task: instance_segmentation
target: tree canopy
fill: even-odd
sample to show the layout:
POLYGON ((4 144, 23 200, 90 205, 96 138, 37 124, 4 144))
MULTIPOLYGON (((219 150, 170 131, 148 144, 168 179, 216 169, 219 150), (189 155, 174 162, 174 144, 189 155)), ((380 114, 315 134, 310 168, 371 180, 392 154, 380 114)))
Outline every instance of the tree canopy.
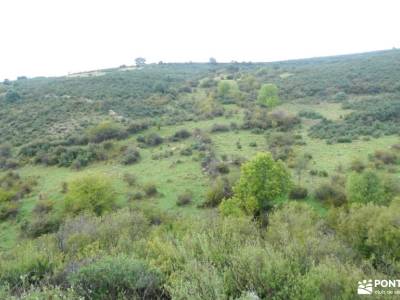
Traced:
POLYGON ((278 87, 274 84, 263 84, 260 89, 258 94, 258 98, 257 99, 259 104, 269 107, 274 107, 278 105, 280 100, 279 97, 278 92, 278 87))
POLYGON ((243 212, 248 215, 252 215, 257 216, 269 210, 273 205, 275 201, 287 195, 291 186, 291 181, 290 174, 281 161, 275 161, 270 153, 259 153, 252 159, 246 163, 241 168, 241 173, 240 178, 234 188, 234 196, 230 199, 223 201, 221 208, 222 214, 239 214, 243 212))

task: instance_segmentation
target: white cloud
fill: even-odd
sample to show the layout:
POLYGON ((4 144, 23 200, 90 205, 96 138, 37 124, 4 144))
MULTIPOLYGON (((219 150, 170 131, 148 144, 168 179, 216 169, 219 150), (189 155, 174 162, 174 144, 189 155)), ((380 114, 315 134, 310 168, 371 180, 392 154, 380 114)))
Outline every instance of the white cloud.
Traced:
POLYGON ((144 56, 150 61, 207 61, 210 56, 216 57, 218 61, 266 61, 369 51, 400 46, 399 30, 400 20, 397 16, 400 6, 399 1, 317 0, 221 0, 217 1, 205 0, 200 1, 186 0, 140 0, 136 1, 120 0, 104 1, 96 0, 18 0, 4 1, 0 5, 1 12, 0 78, 14 78, 19 75, 36 76, 62 75, 71 72, 117 66, 121 64, 132 64, 136 56, 144 56))

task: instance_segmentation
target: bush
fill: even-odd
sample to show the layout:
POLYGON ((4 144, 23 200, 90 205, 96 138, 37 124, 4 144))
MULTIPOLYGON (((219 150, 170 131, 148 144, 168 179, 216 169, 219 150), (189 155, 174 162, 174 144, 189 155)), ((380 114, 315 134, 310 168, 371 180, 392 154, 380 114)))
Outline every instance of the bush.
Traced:
POLYGON ((216 165, 216 171, 217 169, 218 173, 223 174, 228 174, 230 172, 228 164, 224 163, 225 162, 221 162, 216 165))
POLYGON ((308 190, 306 188, 299 186, 294 186, 291 190, 289 194, 289 198, 292 199, 304 199, 306 198, 308 194, 308 190))
POLYGON ((160 273, 143 262, 136 259, 120 255, 115 257, 111 256, 104 257, 92 263, 82 267, 75 273, 70 276, 68 280, 75 289, 78 294, 89 299, 118 299, 127 297, 130 299, 157 299, 162 298, 163 293, 162 288, 162 279, 160 273))
POLYGON ((133 174, 126 172, 123 175, 123 180, 130 186, 134 186, 137 180, 136 181, 136 176, 133 174))
POLYGON ((25 236, 32 238, 36 238, 44 234, 54 233, 60 228, 61 220, 54 215, 47 215, 41 214, 36 216, 35 216, 29 221, 25 222, 21 225, 21 229, 25 236))
POLYGON ((89 141, 96 143, 100 143, 106 140, 117 138, 116 139, 126 138, 126 132, 120 125, 107 121, 105 121, 88 130, 87 134, 89 141))
POLYGON ((340 206, 347 202, 345 191, 342 188, 335 185, 325 183, 321 185, 316 189, 314 194, 315 198, 324 203, 329 204, 335 206, 340 206))
POLYGON ((351 170, 356 172, 361 173, 366 167, 364 163, 359 159, 356 159, 352 161, 350 167, 351 170))
POLYGON ((191 191, 187 190, 186 191, 178 196, 177 203, 176 201, 177 206, 184 206, 190 204, 192 202, 193 194, 191 191))
POLYGON ((188 130, 184 129, 182 129, 178 131, 169 139, 174 142, 189 138, 191 135, 191 134, 188 130))
POLYGON ((131 197, 132 200, 140 200, 144 198, 142 197, 144 197, 142 193, 138 191, 138 192, 133 193, 131 197))
POLYGON ((151 197, 157 195, 158 192, 157 189, 156 185, 152 183, 148 183, 144 185, 143 189, 146 195, 146 196, 151 197))
POLYGON ((193 150, 190 148, 185 148, 180 151, 180 155, 185 156, 191 156, 193 154, 193 150))
POLYGON ((395 164, 397 162, 397 158, 398 159, 396 154, 389 151, 379 150, 374 152, 374 157, 377 161, 378 160, 387 165, 391 164, 395 164))
POLYGON ((0 144, 0 158, 7 158, 11 157, 11 146, 7 144, 0 144))
POLYGON ((206 198, 202 206, 207 207, 216 207, 221 203, 223 199, 227 199, 232 197, 233 195, 232 185, 228 179, 224 177, 219 177, 211 186, 208 190, 206 194, 206 198))
POLYGON ((133 122, 128 125, 127 128, 127 132, 131 134, 135 134, 144 130, 146 130, 149 126, 150 125, 146 122, 145 121, 141 122, 137 121, 138 122, 133 122))
POLYGON ((39 200, 33 209, 33 212, 36 214, 46 214, 52 211, 54 206, 54 201, 50 200, 39 200))
POLYGON ((11 218, 15 218, 17 215, 18 214, 20 205, 18 203, 14 202, 10 202, 2 203, 0 201, 0 221, 3 221, 11 218))
POLYGON ((372 171, 367 171, 361 174, 355 173, 349 175, 346 187, 347 187, 347 192, 348 198, 350 202, 366 203, 371 202, 379 203, 383 204, 387 201, 384 189, 383 184, 378 174, 372 171))
POLYGON ((82 211, 88 211, 100 215, 107 211, 111 210, 115 205, 115 195, 113 187, 108 178, 98 175, 88 175, 88 176, 76 179, 69 184, 69 190, 66 195, 64 209, 65 212, 69 214, 76 214, 82 211))
POLYGON ((222 124, 213 124, 210 131, 213 132, 225 132, 230 131, 230 130, 229 126, 222 124))
POLYGON ((156 133, 152 133, 144 137, 138 137, 137 140, 138 142, 143 143, 148 146, 155 146, 159 145, 163 143, 163 138, 161 137, 156 133))
POLYGON ((139 152, 136 148, 132 147, 128 147, 124 152, 121 161, 122 164, 127 165, 133 164, 139 161, 140 157, 140 153, 139 152))

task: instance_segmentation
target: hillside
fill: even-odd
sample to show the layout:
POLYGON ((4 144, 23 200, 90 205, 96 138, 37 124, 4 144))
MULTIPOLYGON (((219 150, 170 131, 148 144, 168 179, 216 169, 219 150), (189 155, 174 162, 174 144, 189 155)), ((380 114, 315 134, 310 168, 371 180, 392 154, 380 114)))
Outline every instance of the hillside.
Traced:
POLYGON ((346 299, 353 298, 356 281, 366 278, 397 278, 400 273, 400 214, 400 49, 368 53, 268 63, 219 63, 151 64, 138 67, 128 66, 51 78, 21 78, 0 83, 0 298, 51 299, 55 295, 62 295, 58 299, 174 299, 251 299, 253 293, 264 299, 321 299, 346 299), (297 289, 284 289, 285 282, 293 282, 297 289), (101 277, 105 269, 110 276, 101 277), (340 283, 332 284, 340 276, 340 283))

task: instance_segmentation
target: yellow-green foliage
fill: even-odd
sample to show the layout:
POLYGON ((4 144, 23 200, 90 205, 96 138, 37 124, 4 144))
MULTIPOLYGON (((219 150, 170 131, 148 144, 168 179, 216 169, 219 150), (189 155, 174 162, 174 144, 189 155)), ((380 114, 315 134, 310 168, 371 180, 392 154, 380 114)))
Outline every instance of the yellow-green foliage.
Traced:
POLYGON ((236 82, 237 81, 229 80, 220 80, 218 84, 217 90, 217 94, 220 99, 225 103, 233 102, 236 100, 240 100, 241 96, 238 86, 236 82))
POLYGON ((273 206, 274 202, 286 196, 291 187, 290 173, 286 169, 281 161, 275 161, 270 153, 259 153, 248 162, 242 165, 240 178, 234 188, 234 194, 233 198, 223 201, 221 207, 221 211, 226 215, 233 214, 238 215, 238 208, 248 215, 257 215, 268 210, 273 206))
POLYGON ((87 175, 87 176, 75 179, 69 185, 69 190, 66 196, 64 210, 68 214, 76 214, 82 211, 92 212, 100 216, 103 212, 111 210, 115 204, 115 193, 112 185, 105 176, 97 175, 87 175))
POLYGON ((332 212, 329 218, 331 226, 337 231, 338 236, 365 257, 372 259, 380 270, 391 273, 396 273, 400 272, 400 240, 399 219, 400 199, 397 198, 387 207, 369 203, 367 205, 355 204, 348 209, 339 209, 332 212))
POLYGON ((258 95, 257 99, 260 104, 271 108, 277 106, 279 103, 278 87, 274 84, 263 84, 260 89, 258 95))
POLYGON ((368 170, 361 174, 355 173, 350 174, 347 183, 347 193, 349 202, 366 203, 370 202, 379 203, 385 203, 386 199, 383 185, 380 178, 376 172, 368 170))

